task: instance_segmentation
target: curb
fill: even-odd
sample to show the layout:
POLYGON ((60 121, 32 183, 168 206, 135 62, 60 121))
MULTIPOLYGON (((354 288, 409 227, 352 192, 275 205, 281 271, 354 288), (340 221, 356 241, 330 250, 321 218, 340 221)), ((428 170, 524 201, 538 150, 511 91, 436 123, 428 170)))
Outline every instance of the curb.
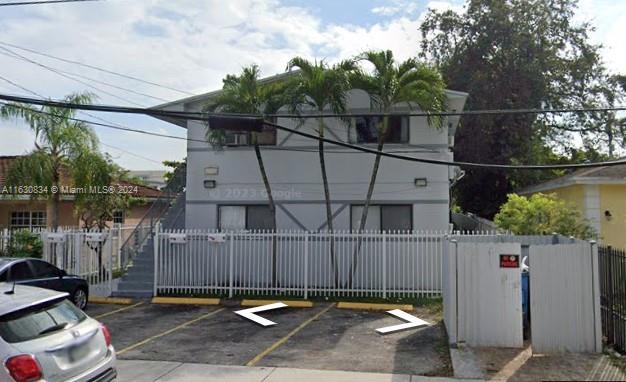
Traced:
POLYGON ((337 302, 337 308, 342 309, 365 310, 384 310, 384 311, 397 309, 405 311, 413 311, 414 308, 413 305, 407 304, 396 304, 374 303, 345 302, 337 302))
POLYGON ((245 299, 241 301, 240 306, 245 307, 249 307, 260 306, 274 303, 281 302, 293 308, 310 308, 314 306, 313 301, 295 300, 263 300, 245 299))
POLYGON ((201 298, 167 297, 154 297, 151 301, 152 304, 166 304, 189 305, 220 305, 220 298, 201 298))
POLYGON ((128 305, 132 305, 134 302, 134 300, 130 298, 123 298, 107 297, 89 296, 88 301, 88 303, 97 304, 105 304, 128 305))

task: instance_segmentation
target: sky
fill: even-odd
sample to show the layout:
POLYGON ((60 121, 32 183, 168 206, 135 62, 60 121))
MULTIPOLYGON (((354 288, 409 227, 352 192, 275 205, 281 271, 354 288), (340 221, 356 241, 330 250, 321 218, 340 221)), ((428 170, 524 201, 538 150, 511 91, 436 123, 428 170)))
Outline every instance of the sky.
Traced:
MULTIPOLYGON (((264 76, 283 72, 289 59, 296 56, 333 62, 368 49, 391 49, 399 60, 416 55, 420 39, 418 28, 428 8, 462 10, 463 1, 453 0, 413 1, 403 0, 106 0, 97 2, 0 7, 0 43, 6 43, 67 59, 98 66, 194 94, 220 89, 222 79, 226 74, 239 72, 243 66, 255 63, 259 65, 264 76)), ((11 84, 0 78, 0 92, 17 95, 34 96, 26 91, 52 98, 61 98, 69 93, 89 91, 97 95, 96 103, 130 106, 151 106, 185 97, 183 93, 134 81, 1 45, 14 53, 0 49, 0 76, 18 85, 11 84), (80 75, 77 81, 66 77, 80 75), (15 57, 14 52, 28 59, 15 57)), ((104 151, 110 154, 117 163, 130 170, 147 170, 162 169, 162 160, 181 160, 186 154, 186 141, 161 138, 95 127, 104 151)), ((626 49, 621 44, 626 31, 626 1, 581 0, 577 21, 589 21, 598 28, 591 37, 593 41, 604 45, 603 56, 611 71, 626 73, 626 49)), ((21 121, 0 121, 0 155, 18 155, 33 149, 34 135, 21 121)), ((185 129, 149 117, 99 114, 101 118, 124 126, 165 134, 185 136, 185 129)), ((1 5, 15 0, 0 0, 1 5)), ((80 113, 81 118, 94 119, 80 113)))

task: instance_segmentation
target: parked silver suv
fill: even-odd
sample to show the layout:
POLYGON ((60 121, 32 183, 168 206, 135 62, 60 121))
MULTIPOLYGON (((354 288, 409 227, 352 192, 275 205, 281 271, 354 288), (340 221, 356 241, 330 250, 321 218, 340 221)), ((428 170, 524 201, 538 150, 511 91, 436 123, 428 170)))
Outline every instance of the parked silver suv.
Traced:
POLYGON ((89 317, 67 300, 68 293, 8 283, 0 283, 0 363, 0 381, 23 382, 39 381, 54 382, 106 382, 115 380, 117 373, 115 367, 116 358, 108 330, 104 325, 89 317))

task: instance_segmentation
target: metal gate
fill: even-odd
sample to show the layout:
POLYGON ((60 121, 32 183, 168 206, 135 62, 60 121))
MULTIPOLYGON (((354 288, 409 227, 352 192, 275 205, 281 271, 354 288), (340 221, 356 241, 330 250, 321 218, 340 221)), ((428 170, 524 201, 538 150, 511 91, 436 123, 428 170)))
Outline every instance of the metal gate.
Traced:
POLYGON ((598 253, 596 243, 580 242, 575 244, 561 245, 542 245, 530 246, 530 273, 531 333, 533 352, 558 352, 562 351, 579 352, 601 352, 602 348, 598 270, 598 253))
POLYGON ((43 252, 43 259, 72 274, 82 277, 88 281, 90 288, 89 292, 91 296, 110 296, 113 289, 113 269, 119 255, 120 237, 116 229, 98 232, 88 231, 74 231, 42 232, 43 252))
POLYGON ((598 251, 599 255, 600 286, 601 292, 601 310, 603 333, 608 345, 612 345, 617 350, 623 353, 626 353, 626 251, 608 247, 600 247, 598 251))

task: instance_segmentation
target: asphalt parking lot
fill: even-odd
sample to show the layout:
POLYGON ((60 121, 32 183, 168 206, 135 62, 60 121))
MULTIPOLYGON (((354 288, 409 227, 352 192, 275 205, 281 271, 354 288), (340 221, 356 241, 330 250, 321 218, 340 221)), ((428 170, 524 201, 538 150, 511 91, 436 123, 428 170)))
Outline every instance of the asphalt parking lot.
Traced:
POLYGON ((434 324, 429 326, 382 336, 375 332, 376 328, 403 323, 383 311, 366 311, 337 309, 333 303, 317 303, 311 308, 285 308, 260 314, 266 318, 276 322, 277 326, 263 327, 232 313, 241 308, 232 302, 223 306, 157 305, 144 302, 128 306, 91 304, 86 312, 110 328, 119 359, 165 361, 222 365, 270 366, 309 369, 337 370, 439 376, 451 376, 451 368, 440 313, 429 307, 418 307, 411 313, 434 324))

